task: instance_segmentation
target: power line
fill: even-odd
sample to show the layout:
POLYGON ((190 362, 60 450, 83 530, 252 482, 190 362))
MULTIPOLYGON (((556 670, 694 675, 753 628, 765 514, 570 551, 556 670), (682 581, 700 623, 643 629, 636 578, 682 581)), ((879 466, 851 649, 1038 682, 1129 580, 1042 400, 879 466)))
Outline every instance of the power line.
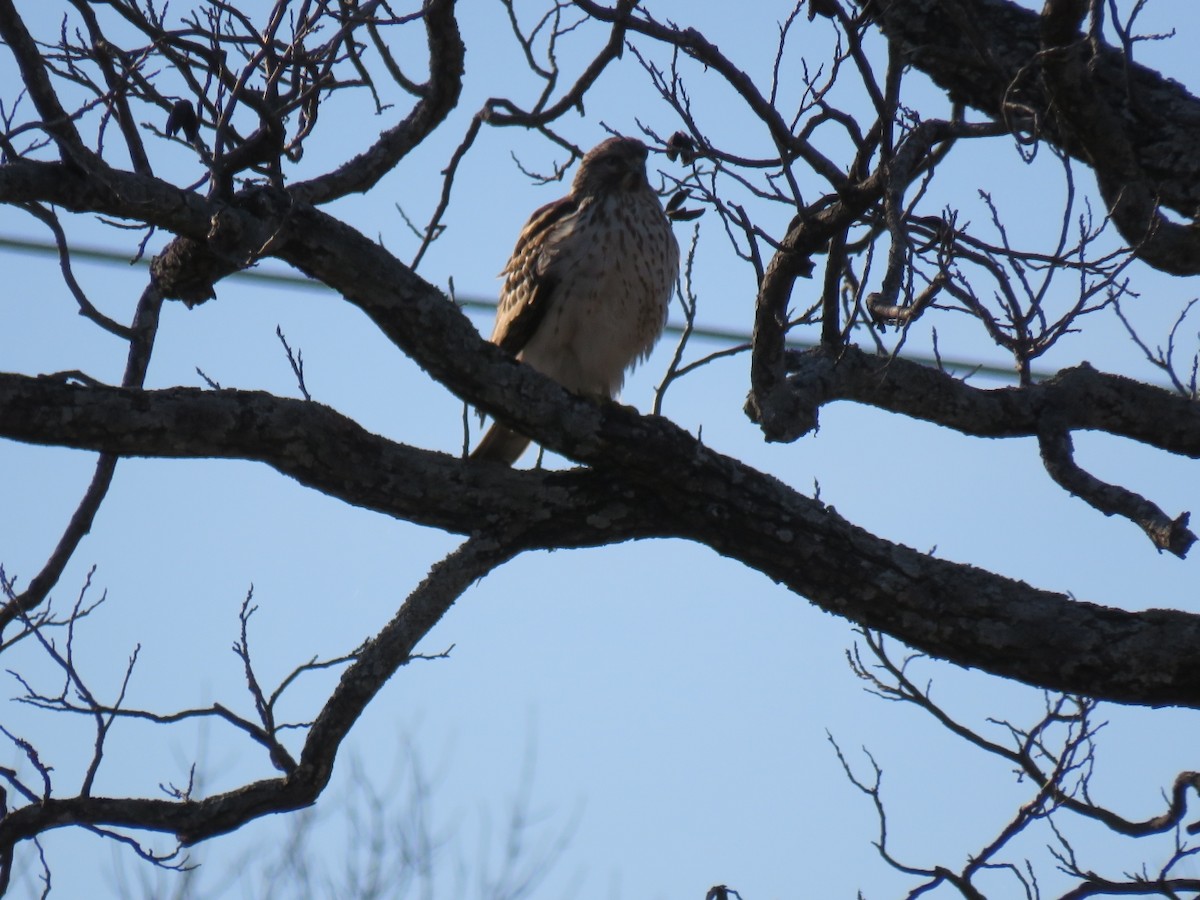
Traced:
MULTIPOLYGON (((969 372, 983 376, 1011 381, 1016 377, 1013 367, 976 361, 943 357, 939 359, 919 354, 906 354, 906 359, 919 364, 969 372)), ((331 292, 327 285, 294 273, 250 268, 231 273, 230 278, 287 288, 331 292)), ((106 248, 70 245, 71 258, 100 264, 148 267, 148 259, 133 260, 127 255, 106 248)), ((729 345, 750 344, 751 336, 745 332, 717 327, 696 325, 692 330, 691 338, 729 345)), ((56 244, 0 234, 0 250, 58 256, 58 248, 56 244)), ((494 311, 498 302, 494 299, 479 297, 466 297, 456 294, 454 299, 462 308, 480 311, 494 311)), ((789 339, 788 348, 802 350, 816 347, 815 342, 789 339)), ((668 323, 665 332, 679 337, 683 332, 683 325, 668 323)), ((1034 372, 1034 379, 1039 380, 1050 377, 1051 372, 1034 372)))

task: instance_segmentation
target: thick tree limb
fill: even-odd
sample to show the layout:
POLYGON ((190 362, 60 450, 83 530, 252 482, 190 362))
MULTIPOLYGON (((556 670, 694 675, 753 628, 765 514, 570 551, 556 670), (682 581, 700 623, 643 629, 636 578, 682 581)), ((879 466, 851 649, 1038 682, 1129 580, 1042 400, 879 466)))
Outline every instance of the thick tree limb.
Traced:
MULTIPOLYGON (((1146 171, 1128 129, 1126 110, 1146 101, 1135 93, 1135 82, 1128 80, 1121 95, 1107 96, 1096 90, 1092 46, 1077 31, 1087 9, 1086 2, 1051 0, 1043 10, 1041 31, 1044 50, 1041 58, 1043 77, 1064 131, 1078 142, 1084 159, 1096 174, 1098 185, 1114 223, 1144 261, 1171 274, 1194 274, 1200 271, 1200 234, 1194 226, 1173 224, 1159 212, 1159 187, 1146 171)), ((1194 219, 1198 211, 1194 208, 1185 214, 1194 219)))
MULTIPOLYGON (((820 406, 836 400, 851 400, 948 427, 965 434, 992 438, 1037 436, 1048 472, 1058 484, 1107 515, 1120 515, 1140 526, 1156 547, 1184 558, 1194 541, 1186 512, 1172 520, 1153 503, 1126 488, 1101 482, 1074 463, 1069 432, 1076 430, 1095 430, 1129 438, 1194 459, 1200 457, 1200 404, 1178 394, 1115 375, 1100 373, 1085 363, 1038 384, 989 390, 976 388, 944 372, 899 358, 873 356, 851 346, 839 352, 821 348, 790 355, 790 387, 798 420, 816 428, 820 406)), ((748 401, 747 409, 752 415, 755 407, 748 401)))
POLYGON ((89 174, 66 164, 19 159, 0 166, 0 203, 45 202, 75 212, 99 213, 161 227, 173 233, 203 239, 208 234, 214 217, 223 206, 193 191, 189 191, 152 176, 138 175, 97 164, 99 169, 89 174))
POLYGON ((1009 0, 872 0, 870 11, 883 31, 903 52, 908 62, 928 75, 955 99, 1009 124, 1013 131, 1048 141, 1094 169, 1101 191, 1123 236, 1147 263, 1175 275, 1200 273, 1200 236, 1193 227, 1170 224, 1157 210, 1159 203, 1192 220, 1200 206, 1200 155, 1195 153, 1195 134, 1200 122, 1200 101, 1180 84, 1132 61, 1116 48, 1102 45, 1094 56, 1084 54, 1085 39, 1076 29, 1086 3, 1076 1, 1047 3, 1044 17, 1009 0))
POLYGON ((1059 372, 1051 379, 1024 387, 976 388, 951 374, 898 357, 879 357, 851 345, 835 353, 820 348, 788 355, 789 386, 799 407, 815 427, 819 407, 834 401, 849 400, 941 425, 967 435, 992 438, 1035 437, 1048 419, 1070 430, 1095 430, 1131 439, 1186 458, 1200 458, 1200 404, 1176 393, 1117 375, 1100 372, 1085 363, 1059 372))
POLYGON ((1128 703, 1200 706, 1200 662, 1193 650, 1200 638, 1200 616, 1166 609, 1133 613, 1074 600, 969 566, 945 561, 875 537, 767 475, 707 449, 672 424, 617 405, 598 406, 561 393, 560 417, 571 420, 584 407, 596 433, 579 447, 625 460, 616 468, 560 472, 516 471, 404 447, 375 436, 321 405, 251 392, 178 389, 143 392, 62 384, 53 380, 0 375, 0 436, 133 455, 242 458, 263 461, 308 486, 365 508, 462 533, 498 529, 518 534, 506 548, 590 546, 639 537, 678 537, 698 541, 783 583, 827 611, 889 634, 929 654, 1047 688, 1128 703))
MULTIPOLYGON (((246 459, 265 462, 304 485, 368 510, 464 534, 506 527, 533 514, 544 523, 525 532, 529 547, 586 546, 606 542, 605 530, 588 525, 573 507, 580 503, 616 522, 623 502, 608 479, 572 484, 581 494, 563 495, 554 476, 528 481, 510 470, 491 466, 465 466, 459 458, 400 445, 371 434, 355 422, 320 404, 282 399, 263 392, 182 388, 143 392, 114 388, 86 388, 52 379, 0 374, 0 435, 18 440, 99 450, 125 456, 246 459)), ((649 517, 624 520, 616 539, 661 534, 649 517)))

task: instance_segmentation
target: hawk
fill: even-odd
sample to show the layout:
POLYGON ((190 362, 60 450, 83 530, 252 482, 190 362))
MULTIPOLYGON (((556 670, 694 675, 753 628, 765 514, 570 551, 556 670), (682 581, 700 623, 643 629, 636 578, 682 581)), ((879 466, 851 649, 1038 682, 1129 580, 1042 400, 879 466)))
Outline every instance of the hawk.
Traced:
MULTIPOLYGON (((567 195, 536 210, 522 231, 502 275, 504 280, 490 341, 577 394, 610 400, 621 390, 626 370, 647 357, 662 333, 679 267, 679 250, 670 223, 646 176, 647 147, 636 138, 614 137, 601 142, 584 156, 567 195)), ((531 441, 496 421, 470 457, 513 464, 531 441)))

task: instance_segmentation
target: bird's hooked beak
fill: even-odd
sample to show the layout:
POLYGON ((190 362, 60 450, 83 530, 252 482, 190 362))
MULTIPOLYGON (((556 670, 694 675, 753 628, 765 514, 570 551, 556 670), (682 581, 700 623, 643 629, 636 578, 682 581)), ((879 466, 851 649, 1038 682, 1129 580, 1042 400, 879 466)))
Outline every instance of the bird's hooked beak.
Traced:
POLYGON ((632 163, 629 171, 621 179, 621 186, 624 190, 631 191, 636 191, 648 185, 643 166, 636 163, 632 163))

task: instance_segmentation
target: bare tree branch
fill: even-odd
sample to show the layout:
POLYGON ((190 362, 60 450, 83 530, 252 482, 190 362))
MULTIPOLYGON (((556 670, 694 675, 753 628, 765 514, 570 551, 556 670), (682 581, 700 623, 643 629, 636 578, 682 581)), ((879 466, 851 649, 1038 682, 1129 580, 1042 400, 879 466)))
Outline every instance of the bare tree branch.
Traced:
MULTIPOLYGON (((1188 648, 1200 637, 1200 615, 1157 609, 1135 613, 1095 606, 881 540, 843 520, 833 510, 734 460, 714 453, 665 420, 648 418, 620 406, 601 407, 563 394, 543 414, 558 426, 542 431, 567 452, 629 460, 624 467, 560 473, 499 471, 482 464, 465 469, 457 458, 392 444, 319 404, 249 392, 172 389, 133 396, 113 388, 86 388, 12 376, 0 376, 0 435, 137 455, 218 456, 261 460, 305 484, 367 509, 463 533, 524 522, 520 542, 506 548, 590 546, 629 538, 674 535, 696 540, 775 579, 827 610, 889 633, 931 654, 1056 690, 1142 704, 1200 705, 1200 670, 1188 648), (68 426, 60 413, 71 410, 68 426)), ((538 374, 522 370, 534 398, 538 374)))
MULTIPOLYGON (((454 240, 454 196, 489 127, 519 127, 558 154, 551 168, 516 165, 535 180, 561 180, 583 151, 576 125, 613 71, 640 79, 652 102, 644 120, 589 123, 611 131, 634 127, 664 159, 654 172, 670 218, 684 222, 711 208, 742 281, 727 299, 753 326, 753 342, 684 360, 707 265, 695 235, 683 286, 684 335, 658 387, 656 413, 668 385, 722 357, 750 349, 747 412, 769 442, 814 433, 823 406, 843 399, 981 437, 1037 437, 1049 477, 1099 510, 1135 521, 1157 546, 1182 558, 1195 540, 1187 525, 1129 487, 1101 482, 1074 459, 1073 432, 1098 431, 1181 457, 1200 458, 1197 361, 1181 362, 1187 306, 1158 347, 1129 301, 1141 291, 1138 259, 1169 273, 1200 272, 1200 231, 1165 214, 1192 218, 1200 207, 1200 168, 1193 146, 1200 105, 1185 89, 1134 62, 1136 14, 1096 0, 1049 0, 1039 14, 1008 0, 816 0, 789 2, 757 58, 739 61, 710 33, 664 20, 634 0, 550 0, 532 13, 505 1, 500 35, 520 71, 471 113, 457 112, 469 60, 455 0, 430 0, 398 12, 386 1, 274 3, 256 11, 218 0, 177 13, 160 4, 71 2, 56 32, 35 38, 10 0, 0 0, 0 35, 20 77, 0 100, 0 203, 30 212, 53 231, 65 290, 92 325, 129 342, 121 386, 104 385, 81 360, 54 377, 0 372, 0 438, 100 453, 92 481, 46 562, 23 590, 0 568, 2 650, 35 649, 61 691, 14 669, 27 706, 92 722, 92 745, 72 797, 36 743, 12 728, 3 731, 19 762, 0 772, 0 893, 10 883, 16 845, 67 823, 126 845, 155 865, 185 865, 141 842, 140 832, 163 832, 189 845, 266 815, 311 805, 327 786, 343 740, 392 674, 419 655, 416 645, 473 582, 527 550, 598 546, 643 538, 689 539, 774 580, 821 608, 863 626, 878 665, 852 659, 873 692, 919 706, 958 737, 1014 767, 1033 789, 965 860, 909 865, 888 842, 879 764, 851 780, 877 805, 883 859, 919 883, 912 896, 939 889, 981 898, 986 875, 1031 898, 1041 892, 1034 870, 1008 858, 1020 837, 1045 826, 1059 867, 1078 882, 1070 896, 1193 891, 1178 865, 1196 852, 1182 835, 1198 776, 1180 772, 1157 814, 1138 821, 1093 801, 1088 786, 1095 760, 1094 698, 1145 705, 1200 706, 1200 615, 1175 609, 1109 609, 881 539, 782 482, 718 452, 664 418, 574 395, 485 340, 449 297, 415 274, 434 241, 454 240), (113 687, 95 689, 78 664, 86 588, 64 619, 48 597, 95 522, 120 457, 249 459, 358 508, 465 536, 377 633, 352 652, 304 660, 272 688, 251 656, 249 593, 234 645, 246 696, 162 713, 126 704, 136 648, 113 687), (223 278, 271 258, 332 289, 329 302, 364 313, 378 333, 466 406, 494 414, 582 468, 517 472, 387 440, 308 396, 302 358, 278 331, 304 401, 237 389, 145 388, 163 300, 212 301, 223 278), (272 776, 202 798, 192 782, 155 798, 95 796, 116 722, 175 723, 201 719, 229 724, 272 776), (1002 723, 1000 740, 949 715, 886 654, 877 630, 931 656, 1060 692, 1034 725, 1002 723), (947 163, 998 137, 1024 162, 1048 147, 1061 201, 1048 215, 1049 236, 1032 247, 1000 197, 983 188, 956 207, 934 206, 947 163), (169 234, 129 324, 101 313, 73 276, 71 231, 84 217, 139 232, 140 254, 159 229, 169 234), (410 266, 330 213, 332 201, 374 188, 401 163, 437 186, 410 266), (1034 364, 1101 315, 1120 317, 1137 351, 1171 378, 1175 393, 1078 364, 1041 379, 1034 364), (1118 877, 1091 872, 1060 821, 1072 815, 1129 838, 1176 831, 1164 866, 1118 877), (966 338, 1010 360, 1017 387, 981 390, 943 370, 940 344, 952 316, 966 338), (343 96, 385 121, 348 148, 328 170, 297 167, 343 96), (307 721, 283 721, 278 701, 310 672, 343 666, 340 682, 307 721), (431 135, 448 123, 438 169, 422 170, 431 135), (912 65, 943 87, 944 98, 909 88, 912 65), (901 352, 929 339, 939 364, 923 367, 901 352), (1078 163, 1095 173, 1104 212, 1096 216, 1078 163), (695 91, 712 84, 727 98, 716 115, 695 91), (801 354, 788 344, 820 329, 820 347, 801 354)), ((525 872, 512 867, 506 879, 523 890, 525 872)))
POLYGON ((1021 131, 1033 120, 1033 138, 1049 141, 1093 167, 1105 199, 1123 236, 1150 265, 1178 275, 1200 272, 1200 243, 1193 228, 1168 222, 1157 210, 1159 203, 1190 218, 1200 206, 1200 162, 1192 151, 1191 123, 1200 115, 1200 102, 1180 84, 1125 58, 1124 50, 1085 42, 1078 28, 1089 4, 1075 0, 1048 3, 1041 16, 1009 0, 890 0, 871 4, 869 12, 910 61, 956 97, 1021 131))

